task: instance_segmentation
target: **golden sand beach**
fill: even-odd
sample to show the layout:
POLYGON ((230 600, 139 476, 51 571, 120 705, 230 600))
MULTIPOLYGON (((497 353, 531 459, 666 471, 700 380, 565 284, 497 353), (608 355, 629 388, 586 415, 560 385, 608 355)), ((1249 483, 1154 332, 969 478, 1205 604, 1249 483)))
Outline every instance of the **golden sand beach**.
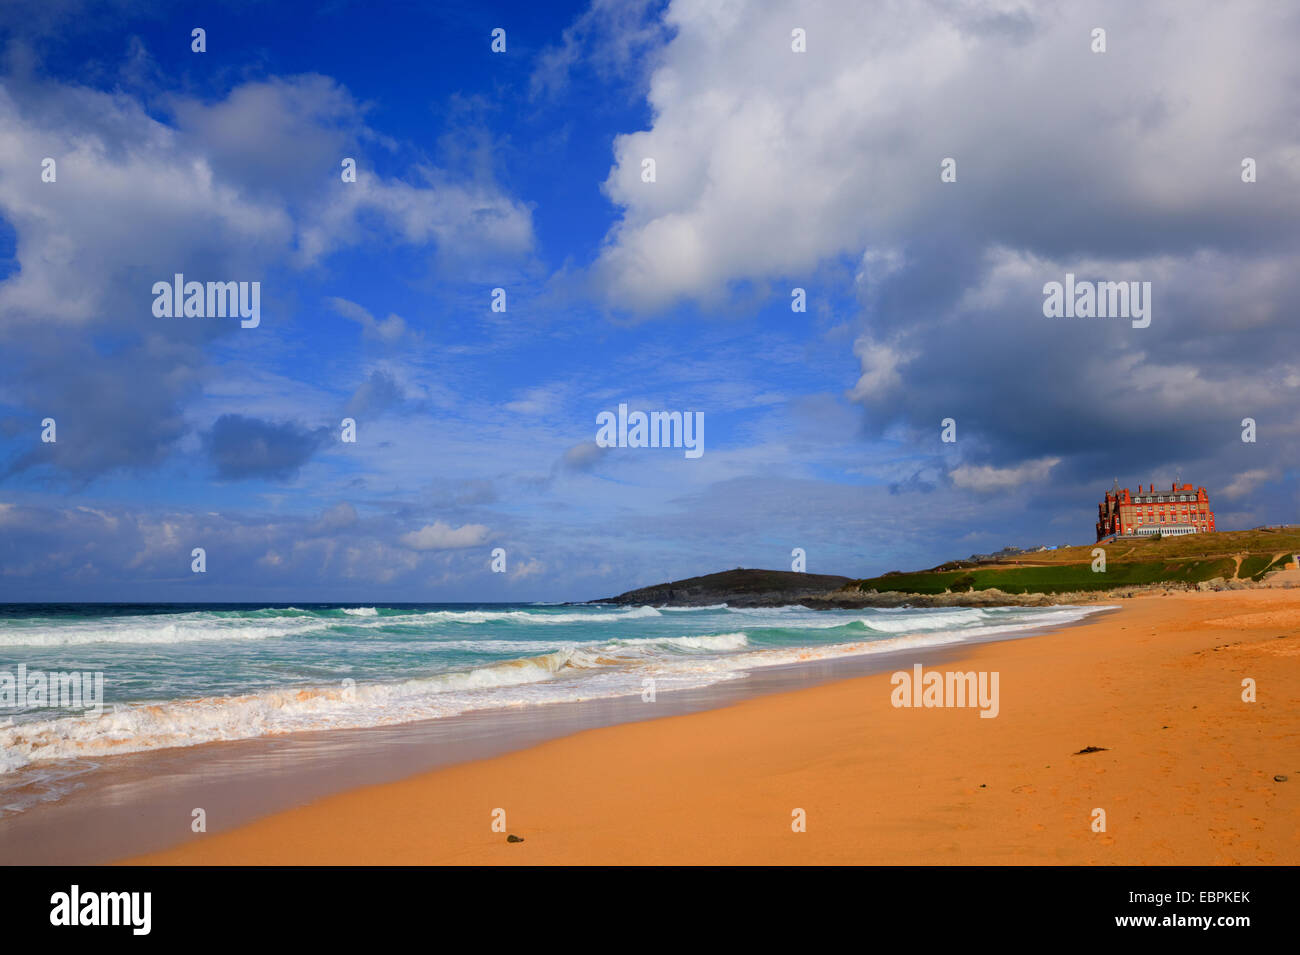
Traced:
POLYGON ((186 844, 129 862, 169 864, 1295 864, 1300 861, 1300 590, 1261 589, 1137 597, 1093 621, 1031 638, 975 645, 934 667, 995 672, 1000 676, 1000 713, 990 720, 971 708, 894 708, 888 672, 759 698, 704 712, 589 730, 524 750, 335 795, 220 834, 196 834, 186 844), (796 809, 806 815, 806 832, 791 828, 796 809), (505 810, 505 832, 492 829, 496 809, 505 810), (1254 681, 1256 700, 1242 700, 1246 679, 1254 681), (1094 831, 1097 809, 1105 812, 1105 831, 1094 831))

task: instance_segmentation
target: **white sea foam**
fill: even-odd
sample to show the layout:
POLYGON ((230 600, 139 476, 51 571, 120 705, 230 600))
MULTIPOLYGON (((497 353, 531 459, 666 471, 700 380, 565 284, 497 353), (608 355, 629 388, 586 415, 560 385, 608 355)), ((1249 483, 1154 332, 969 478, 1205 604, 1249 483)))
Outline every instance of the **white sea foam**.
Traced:
POLYGON ((746 645, 748 641, 747 633, 742 632, 673 637, 626 638, 611 640, 610 645, 629 647, 661 647, 678 649, 724 651, 737 649, 746 645))
POLYGON ((860 622, 871 629, 881 632, 899 633, 917 630, 947 629, 955 627, 964 627, 978 624, 986 618, 981 609, 962 609, 949 612, 943 612, 908 615, 904 617, 874 618, 862 618, 860 622))
POLYGON ((659 617, 661 612, 651 607, 638 607, 623 611, 596 613, 557 613, 518 611, 436 610, 381 616, 376 608, 344 608, 350 619, 323 617, 299 611, 303 616, 241 616, 205 611, 187 613, 128 616, 70 623, 10 621, 0 624, 0 646, 54 647, 99 644, 164 644, 292 638, 314 633, 323 633, 337 627, 387 627, 441 623, 475 625, 506 622, 527 625, 597 624, 659 617))
POLYGON ((167 615, 109 618, 90 623, 63 623, 46 626, 0 627, 0 646, 51 647, 96 644, 165 644, 218 641, 240 641, 290 637, 323 629, 329 624, 324 619, 312 617, 220 618, 207 614, 176 614, 167 615))

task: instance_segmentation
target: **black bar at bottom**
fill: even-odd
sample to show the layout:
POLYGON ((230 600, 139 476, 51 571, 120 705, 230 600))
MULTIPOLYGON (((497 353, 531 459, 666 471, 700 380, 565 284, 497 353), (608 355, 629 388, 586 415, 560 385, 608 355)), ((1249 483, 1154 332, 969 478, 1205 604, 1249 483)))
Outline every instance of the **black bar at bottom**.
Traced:
POLYGON ((477 869, 355 868, 33 868, 0 869, 0 900, 6 947, 13 952, 24 937, 78 933, 83 941, 96 938, 264 942, 377 943, 392 931, 411 932, 437 946, 455 943, 444 933, 458 924, 494 947, 537 945, 539 931, 586 938, 592 948, 639 936, 648 944, 665 944, 690 921, 741 937, 784 926, 818 935, 856 930, 867 943, 881 929, 911 926, 926 943, 948 939, 986 943, 1009 940, 1061 941, 1097 937, 1182 941, 1196 936, 1221 942, 1294 938, 1294 868, 1129 867, 1119 868, 858 868, 821 872, 757 869, 567 869, 545 873, 477 869))

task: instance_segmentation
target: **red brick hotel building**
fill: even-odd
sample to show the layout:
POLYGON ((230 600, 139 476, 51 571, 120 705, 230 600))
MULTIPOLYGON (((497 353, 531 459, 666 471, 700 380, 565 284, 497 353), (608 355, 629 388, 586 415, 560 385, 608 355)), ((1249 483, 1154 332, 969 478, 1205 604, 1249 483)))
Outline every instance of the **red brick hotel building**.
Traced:
POLYGON ((1153 484, 1145 489, 1140 484, 1135 495, 1126 488, 1120 490, 1117 479, 1112 489, 1106 492, 1104 501, 1099 504, 1099 518, 1096 526, 1097 540, 1112 536, 1174 536, 1215 531, 1214 515, 1210 507, 1206 488, 1174 483, 1169 491, 1156 492, 1153 484))

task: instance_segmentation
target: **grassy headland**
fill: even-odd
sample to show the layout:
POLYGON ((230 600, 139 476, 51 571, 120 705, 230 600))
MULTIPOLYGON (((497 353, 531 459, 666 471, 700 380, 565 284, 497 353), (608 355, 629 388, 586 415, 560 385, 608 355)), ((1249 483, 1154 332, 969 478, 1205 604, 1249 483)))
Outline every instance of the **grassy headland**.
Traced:
POLYGON ((1112 592, 1152 589, 1232 589, 1252 586, 1286 565, 1300 550, 1300 526, 1129 540, 948 562, 928 570, 892 573, 865 579, 758 569, 738 569, 638 589, 593 602, 626 605, 698 606, 725 603, 736 608, 793 604, 815 607, 1002 605, 1009 604, 1040 606, 1112 592), (1105 571, 1093 572, 1094 550, 1100 546, 1106 553, 1105 571))
POLYGON ((1281 569, 1300 549, 1300 527, 1293 526, 1154 539, 1126 540, 1021 554, 982 562, 952 561, 928 570, 908 573, 894 572, 877 577, 858 580, 845 589, 863 592, 933 594, 994 590, 1012 594, 1047 594, 1111 590, 1124 587, 1175 584, 1191 585, 1262 580, 1267 573, 1281 569), (1094 548, 1105 550, 1105 572, 1093 572, 1094 548))

